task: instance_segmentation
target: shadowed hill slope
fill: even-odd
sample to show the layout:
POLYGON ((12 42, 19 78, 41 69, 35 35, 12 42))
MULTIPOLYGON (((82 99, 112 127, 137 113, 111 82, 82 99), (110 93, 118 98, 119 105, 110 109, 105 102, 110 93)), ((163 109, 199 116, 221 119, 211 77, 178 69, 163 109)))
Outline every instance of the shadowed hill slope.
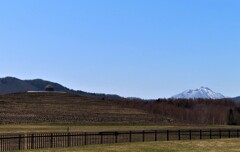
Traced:
POLYGON ((96 98, 76 95, 67 93, 18 93, 14 94, 0 95, 0 124, 31 123, 71 123, 88 125, 95 124, 100 124, 104 125, 109 124, 114 125, 125 124, 161 124, 167 121, 164 118, 144 111, 139 109, 133 108, 121 107, 118 103, 113 101, 100 98, 96 98))
POLYGON ((25 92, 30 90, 37 91, 38 91, 37 87, 34 86, 24 81, 14 78, 10 77, 5 77, 7 78, 1 78, 0 81, 0 94, 5 94, 19 92, 25 92))
POLYGON ((63 86, 57 83, 40 79, 28 80, 21 80, 17 78, 11 77, 6 77, 4 78, 0 78, 0 94, 7 94, 24 92, 31 91, 44 91, 45 87, 48 85, 49 85, 53 86, 56 91, 66 92, 68 93, 75 94, 83 96, 92 97, 102 97, 110 99, 121 99, 123 98, 117 95, 104 94, 96 93, 90 93, 78 90, 73 90, 63 86))
POLYGON ((231 99, 236 102, 240 102, 240 96, 233 98, 231 99))

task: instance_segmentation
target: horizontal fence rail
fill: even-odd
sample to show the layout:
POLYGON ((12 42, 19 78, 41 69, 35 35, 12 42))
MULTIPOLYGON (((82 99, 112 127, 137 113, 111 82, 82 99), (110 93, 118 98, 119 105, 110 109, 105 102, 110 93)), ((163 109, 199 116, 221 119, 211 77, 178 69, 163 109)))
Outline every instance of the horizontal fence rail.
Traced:
POLYGON ((207 139, 235 138, 239 138, 239 129, 202 129, 198 130, 194 129, 195 130, 158 130, 136 131, 119 131, 97 132, 79 132, 57 133, 46 133, 24 134, 10 134, 0 135, 0 151, 22 150, 33 149, 48 148, 67 147, 80 146, 96 144, 102 144, 134 142, 160 141, 186 140, 207 139))

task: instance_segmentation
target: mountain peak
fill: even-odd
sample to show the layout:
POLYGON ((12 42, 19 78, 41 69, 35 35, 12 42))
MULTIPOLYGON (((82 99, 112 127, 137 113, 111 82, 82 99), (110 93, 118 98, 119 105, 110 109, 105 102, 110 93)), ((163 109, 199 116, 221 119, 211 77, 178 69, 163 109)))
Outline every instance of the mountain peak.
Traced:
POLYGON ((211 90, 211 89, 207 87, 202 86, 198 89, 204 89, 211 90))
POLYGON ((225 98, 222 94, 218 93, 217 93, 213 91, 209 88, 207 87, 203 87, 202 85, 202 87, 195 89, 196 90, 191 89, 183 92, 172 97, 172 98, 181 99, 179 98, 186 99, 197 98, 212 99, 220 99, 225 98))

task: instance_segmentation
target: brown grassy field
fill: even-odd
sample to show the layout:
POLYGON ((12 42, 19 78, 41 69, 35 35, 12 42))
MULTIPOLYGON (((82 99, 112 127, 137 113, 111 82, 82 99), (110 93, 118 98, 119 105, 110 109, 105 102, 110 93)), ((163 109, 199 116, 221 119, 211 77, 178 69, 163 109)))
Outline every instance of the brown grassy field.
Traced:
POLYGON ((113 144, 109 145, 91 145, 79 147, 67 148, 44 149, 36 150, 29 150, 26 152, 161 152, 194 152, 235 152, 240 151, 240 144, 239 146, 240 139, 216 139, 212 140, 205 140, 183 141, 174 141, 156 142, 134 143, 113 144))
POLYGON ((140 109, 123 107, 113 101, 99 98, 87 97, 64 93, 16 93, 18 94, 0 95, 0 123, 3 124, 36 124, 34 123, 41 124, 41 123, 48 124, 68 124, 91 125, 142 125, 149 124, 147 125, 160 124, 168 124, 168 119, 163 117, 152 114, 140 109))
POLYGON ((90 125, 170 125, 175 124, 179 125, 184 124, 211 124, 215 125, 222 124, 220 125, 227 124, 229 119, 228 114, 229 110, 240 106, 239 104, 227 99, 218 100, 204 99, 188 100, 184 99, 180 100, 167 99, 149 100, 114 98, 114 99, 98 97, 82 96, 67 93, 47 92, 20 93, 4 95, 0 95, 0 124, 67 124, 90 125))
POLYGON ((120 126, 114 125, 93 125, 89 126, 85 125, 62 124, 17 124, 19 125, 13 124, 8 124, 6 125, 0 125, 0 133, 20 133, 41 132, 67 132, 68 127, 70 132, 78 132, 99 131, 125 131, 146 130, 165 130, 170 129, 168 130, 189 129, 210 129, 223 128, 221 129, 228 128, 234 128, 239 129, 239 126, 218 125, 147 125, 149 126, 137 125, 133 126, 127 125, 118 125, 120 126))

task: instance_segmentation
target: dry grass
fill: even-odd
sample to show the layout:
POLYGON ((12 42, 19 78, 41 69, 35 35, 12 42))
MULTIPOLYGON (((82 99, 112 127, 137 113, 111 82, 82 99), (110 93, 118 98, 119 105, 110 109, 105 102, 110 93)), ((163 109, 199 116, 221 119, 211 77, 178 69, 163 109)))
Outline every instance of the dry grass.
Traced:
POLYGON ((70 131, 72 132, 97 131, 121 131, 140 130, 152 130, 171 129, 196 129, 213 128, 211 129, 218 128, 238 128, 238 126, 217 125, 212 126, 202 125, 195 125, 197 126, 192 125, 172 126, 168 125, 168 126, 159 125, 141 126, 142 125, 134 126, 126 126, 122 125, 118 126, 114 125, 103 125, 99 126, 95 125, 88 126, 84 125, 76 125, 68 124, 70 125, 64 124, 55 124, 57 125, 51 124, 42 124, 36 125, 27 124, 23 125, 0 125, 0 133, 18 133, 37 132, 66 132, 69 126, 70 131))
POLYGON ((17 93, 19 94, 0 95, 0 123, 5 124, 10 124, 45 123, 61 123, 89 125, 103 125, 101 124, 110 125, 130 125, 134 124, 138 125, 143 124, 162 124, 166 119, 160 116, 148 113, 146 111, 134 108, 122 107, 116 102, 99 98, 87 97, 64 93, 63 94, 55 93, 17 93))
POLYGON ((47 149, 37 150, 29 150, 29 152, 78 152, 130 152, 160 152, 158 151, 165 152, 188 152, 186 151, 203 152, 235 152, 240 151, 240 139, 223 139, 219 140, 205 140, 183 141, 154 142, 136 143, 115 144, 109 145, 92 145, 80 147, 66 148, 47 149))

